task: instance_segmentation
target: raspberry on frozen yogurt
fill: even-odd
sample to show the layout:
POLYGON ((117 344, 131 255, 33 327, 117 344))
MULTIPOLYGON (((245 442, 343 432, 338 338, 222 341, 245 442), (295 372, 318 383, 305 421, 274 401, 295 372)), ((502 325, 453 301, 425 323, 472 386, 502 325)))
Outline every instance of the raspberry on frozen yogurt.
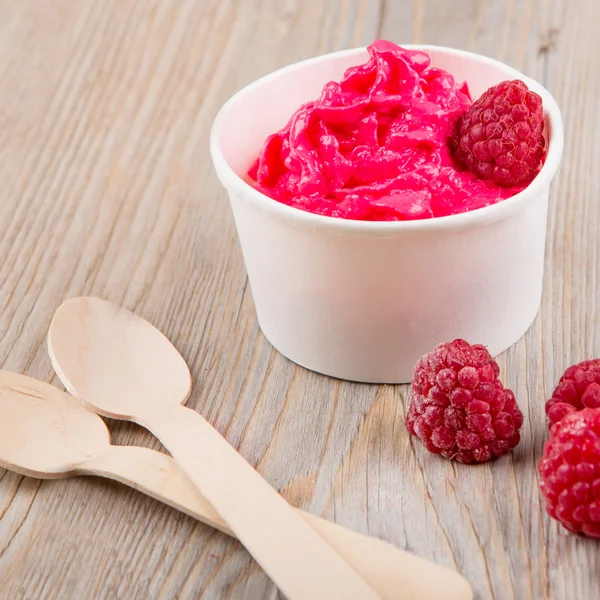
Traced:
POLYGON ((466 114, 459 118, 451 140, 451 146, 456 160, 466 168, 477 174, 480 178, 494 180, 499 186, 514 187, 530 184, 541 168, 545 152, 544 121, 541 97, 528 89, 525 83, 519 80, 502 82, 486 91, 469 109, 466 114))
POLYGON ((348 68, 340 82, 330 82, 325 85, 319 98, 300 107, 284 128, 268 137, 260 154, 248 173, 251 183, 264 194, 282 203, 317 214, 357 220, 386 221, 424 219, 462 213, 496 203, 521 191, 541 167, 543 148, 540 152, 543 118, 540 98, 521 84, 502 84, 482 98, 484 105, 472 104, 466 84, 456 82, 451 73, 430 66, 430 57, 423 52, 405 49, 381 39, 368 47, 369 59, 365 64, 348 68))
POLYGON ((519 443, 523 416, 517 404, 513 392, 505 388, 498 378, 500 368, 483 345, 471 345, 463 340, 459 339, 438 346, 430 353, 421 358, 415 367, 406 419, 406 425, 410 433, 418 437, 429 451, 463 463, 481 463, 505 454, 519 443))

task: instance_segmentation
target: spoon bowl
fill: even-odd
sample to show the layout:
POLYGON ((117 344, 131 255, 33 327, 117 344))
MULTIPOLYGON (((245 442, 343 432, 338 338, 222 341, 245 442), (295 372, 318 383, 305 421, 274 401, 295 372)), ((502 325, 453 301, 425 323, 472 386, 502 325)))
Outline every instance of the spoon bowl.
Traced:
POLYGON ((231 531, 206 500, 202 497, 189 479, 177 466, 172 458, 159 452, 138 446, 115 446, 110 444, 110 432, 99 415, 87 409, 72 396, 47 383, 26 376, 0 370, 0 467, 28 476, 44 479, 56 479, 79 475, 91 475, 109 478, 129 486, 231 535, 231 531))
POLYGON ((21 375, 0 370, 0 463, 7 468, 29 476, 49 478, 53 476, 57 478, 75 474, 90 457, 102 452, 108 447, 110 440, 108 429, 100 417, 89 411, 74 399, 49 384, 21 375))
POLYGON ((136 420, 132 417, 150 406, 157 408, 186 402, 190 394, 192 383, 188 366, 173 345, 161 332, 139 316, 102 299, 81 297, 67 300, 59 307, 54 316, 48 334, 50 356, 56 371, 68 391, 83 404, 102 415, 117 419, 136 420), (63 365, 68 365, 68 376, 63 370, 63 365))

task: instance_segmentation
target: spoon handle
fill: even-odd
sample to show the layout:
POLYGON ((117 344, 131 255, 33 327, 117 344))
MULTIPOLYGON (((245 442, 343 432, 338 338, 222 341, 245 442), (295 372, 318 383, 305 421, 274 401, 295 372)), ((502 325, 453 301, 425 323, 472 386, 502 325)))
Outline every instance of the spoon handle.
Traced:
MULTIPOLYGON (((456 572, 408 553, 380 540, 362 535, 298 509, 293 509, 322 537, 386 600, 472 600, 471 586, 456 572)), ((229 535, 234 534, 171 457, 150 449, 132 446, 110 446, 107 451, 90 459, 80 471, 83 474, 96 475, 116 480, 158 500, 229 535)))
POLYGON ((175 405, 154 408, 146 407, 135 419, 155 435, 171 453, 176 461, 256 560, 289 600, 375 600, 379 597, 373 590, 325 540, 306 523, 294 510, 236 451, 200 414, 183 406, 175 405))
POLYGON ((209 503, 200 493, 191 481, 170 456, 147 448, 136 446, 118 446, 110 445, 101 453, 89 458, 77 472, 82 475, 93 475, 115 480, 170 506, 228 535, 235 537, 231 530, 209 503))

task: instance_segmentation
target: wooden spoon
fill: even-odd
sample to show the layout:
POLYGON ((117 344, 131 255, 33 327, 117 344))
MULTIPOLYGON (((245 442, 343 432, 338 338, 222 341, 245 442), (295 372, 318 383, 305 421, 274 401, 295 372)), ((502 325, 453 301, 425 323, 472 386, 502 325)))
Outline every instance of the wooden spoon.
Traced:
MULTIPOLYGON (((46 383, 21 375, 0 371, 0 466, 22 474, 45 479, 68 477, 72 475, 96 475, 112 479, 134 488, 230 535, 231 531, 171 457, 150 449, 126 446, 111 446, 108 430, 100 417, 87 409, 71 396, 46 383)), ((358 534, 298 509, 299 514, 386 600, 469 600, 472 596, 467 582, 457 573, 409 554, 379 540, 358 534)))
POLYGON ((165 336, 144 319, 111 303, 95 298, 74 298, 62 304, 55 314, 48 335, 49 352, 55 370, 70 393, 87 406, 105 416, 135 421, 156 435, 210 503, 287 598, 291 600, 376 600, 379 596, 322 537, 309 526, 292 508, 199 413, 180 405, 188 398, 191 388, 191 377, 185 361, 165 336))

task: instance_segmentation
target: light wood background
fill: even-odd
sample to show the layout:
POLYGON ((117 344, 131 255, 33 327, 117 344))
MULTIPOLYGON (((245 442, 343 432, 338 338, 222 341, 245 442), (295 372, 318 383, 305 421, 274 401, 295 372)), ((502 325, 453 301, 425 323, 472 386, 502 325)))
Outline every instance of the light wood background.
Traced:
MULTIPOLYGON (((238 0, 0 0, 0 367, 55 382, 45 347, 45 336, 53 311, 67 296, 96 294, 134 310, 162 329, 183 353, 197 382, 190 404, 207 417, 292 503, 355 530, 379 537, 460 571, 472 582, 478 599, 600 599, 600 545, 566 533, 544 515, 535 467, 546 435, 543 404, 566 365, 600 353, 597 311, 600 120, 597 116, 600 87, 600 4, 593 0, 238 0), (523 440, 513 455, 483 466, 466 467, 434 458, 408 436, 404 426, 405 387, 360 385, 332 380, 297 367, 273 350, 259 332, 229 206, 213 170, 208 151, 209 127, 220 105, 239 87, 280 66, 328 51, 367 44, 379 36, 402 43, 425 42, 470 49, 501 59, 546 84, 563 108, 566 132, 565 160, 552 188, 544 297, 540 314, 527 336, 500 358, 503 379, 514 389, 526 417, 523 440)), ((0 470, 0 599, 275 599, 278 593, 244 550, 230 539, 123 486, 92 478, 42 482, 0 470)), ((110 423, 115 442, 160 447, 149 434, 129 424, 110 423)))

